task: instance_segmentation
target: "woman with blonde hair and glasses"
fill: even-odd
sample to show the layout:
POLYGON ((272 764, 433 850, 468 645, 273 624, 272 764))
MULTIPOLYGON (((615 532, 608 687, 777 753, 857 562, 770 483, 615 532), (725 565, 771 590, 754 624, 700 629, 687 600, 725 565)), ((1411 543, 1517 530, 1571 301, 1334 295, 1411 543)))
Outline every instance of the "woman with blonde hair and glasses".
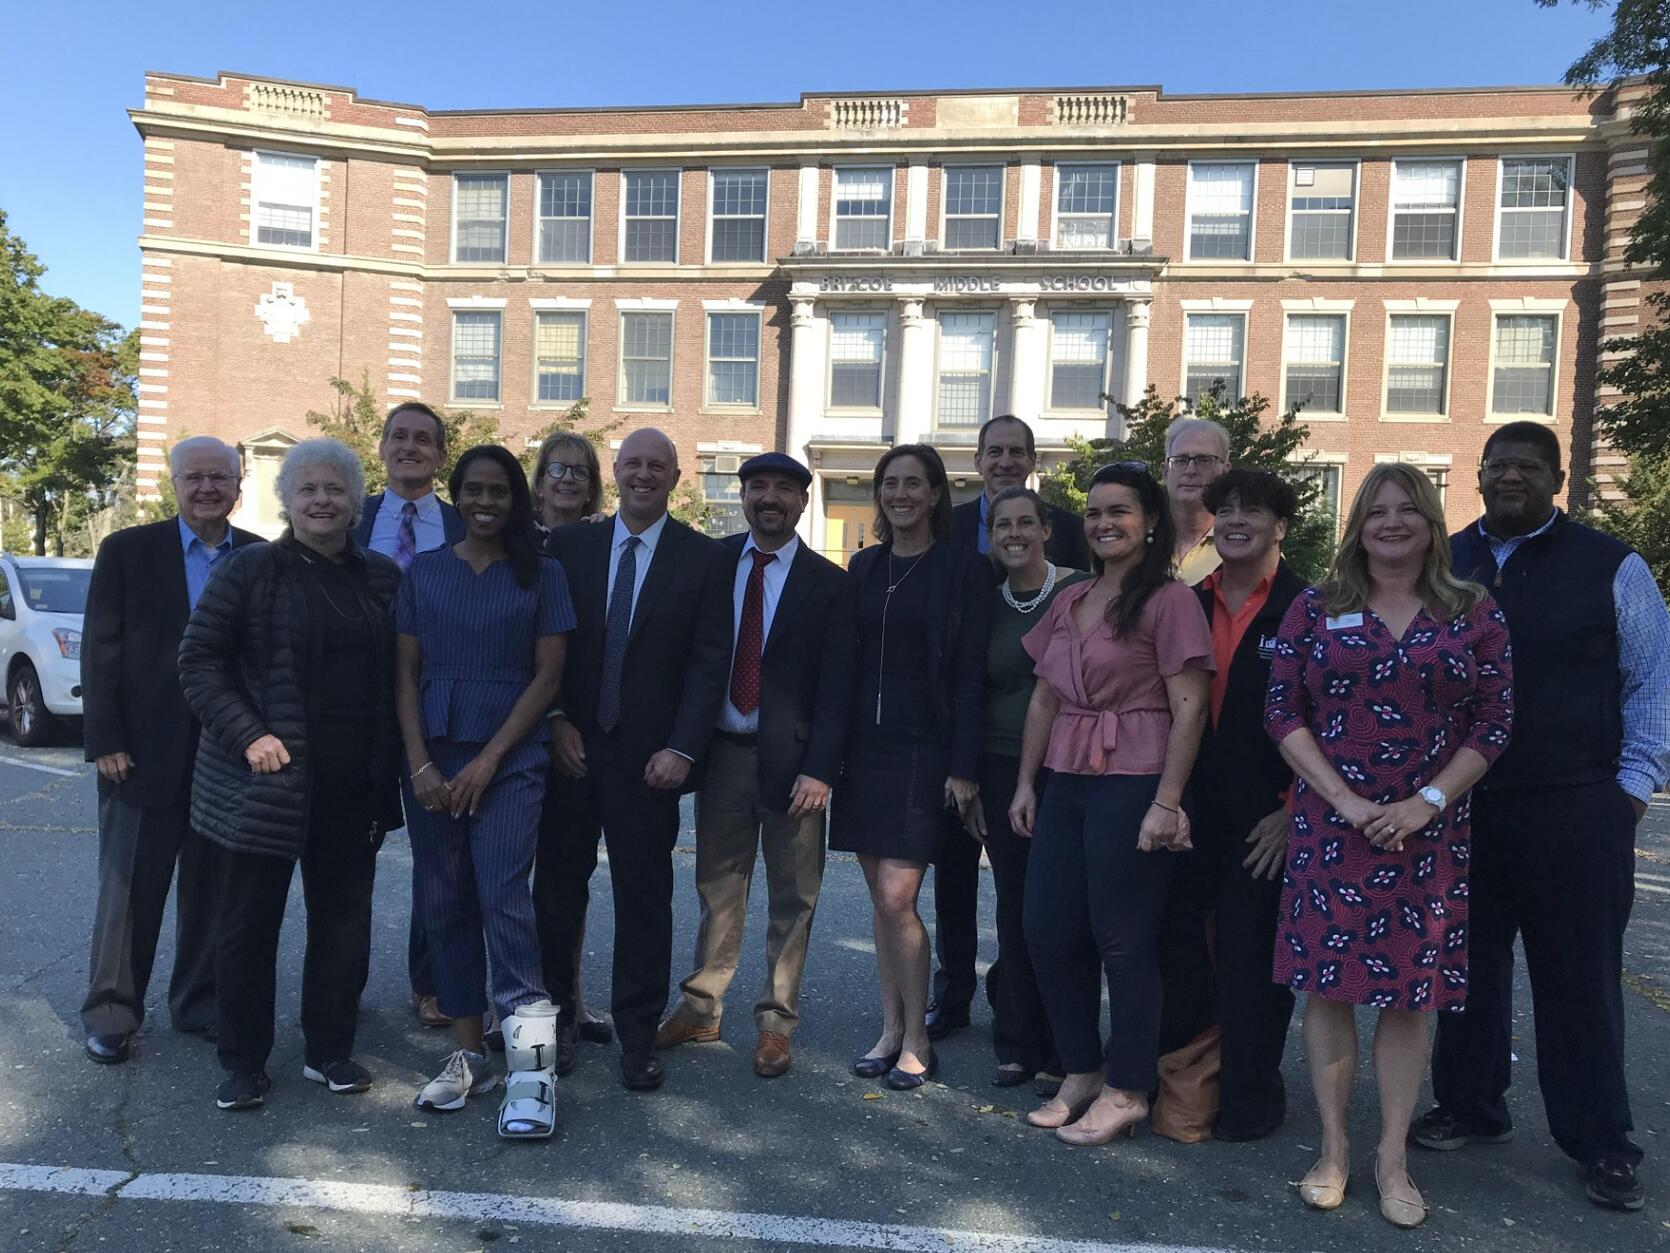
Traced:
POLYGON ((1443 510, 1435 488, 1422 470, 1387 462, 1373 466, 1357 494, 1328 580, 1295 599, 1278 636, 1267 699, 1265 728, 1297 775, 1273 977, 1308 998, 1302 1030, 1322 1125, 1321 1156, 1297 1187, 1307 1206, 1331 1210, 1342 1202, 1351 1170, 1346 1115, 1358 1053, 1355 1006, 1379 1010, 1372 1051, 1382 1114, 1375 1170, 1382 1216, 1398 1227, 1423 1223, 1428 1207, 1406 1172, 1405 1137, 1428 1061, 1430 1012, 1463 1010, 1467 991, 1467 865, 1469 849, 1469 791, 1507 744, 1512 716, 1510 648, 1504 618, 1483 587, 1454 578, 1443 510))
POLYGON ((575 431, 557 431, 547 436, 539 447, 531 477, 535 516, 545 532, 599 515, 602 508, 603 482, 598 455, 590 439, 575 431))

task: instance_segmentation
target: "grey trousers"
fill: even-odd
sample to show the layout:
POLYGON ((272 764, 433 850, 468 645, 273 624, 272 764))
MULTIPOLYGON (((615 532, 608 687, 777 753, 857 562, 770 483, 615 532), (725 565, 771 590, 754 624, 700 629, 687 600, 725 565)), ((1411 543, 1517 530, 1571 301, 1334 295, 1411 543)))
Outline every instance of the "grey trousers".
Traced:
POLYGON ((215 1025, 217 1014, 214 991, 214 920, 219 858, 215 845, 190 828, 188 790, 183 788, 179 799, 166 806, 135 806, 105 794, 99 801, 99 883, 91 946, 89 985, 80 1016, 87 1034, 132 1034, 140 1027, 170 886, 178 866, 175 954, 169 988, 170 1017, 175 1030, 196 1031, 215 1025))
POLYGON ((693 972, 681 983, 683 1001, 677 1012, 685 1021, 702 1026, 718 1024, 722 1013, 722 1000, 738 966, 748 898, 757 855, 763 850, 768 888, 768 920, 765 979, 754 1010, 757 1029, 790 1034, 797 1023, 800 982, 825 863, 823 811, 796 817, 765 808, 759 797, 757 752, 716 737, 710 749, 706 781, 696 800, 696 880, 701 909, 693 972))

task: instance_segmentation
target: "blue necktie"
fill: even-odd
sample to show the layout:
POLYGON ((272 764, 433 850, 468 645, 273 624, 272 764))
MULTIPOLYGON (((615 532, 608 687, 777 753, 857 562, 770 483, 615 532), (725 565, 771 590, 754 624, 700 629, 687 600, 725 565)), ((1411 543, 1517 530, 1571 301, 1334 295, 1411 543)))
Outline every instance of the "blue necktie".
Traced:
POLYGON ((598 726, 606 733, 614 731, 620 722, 621 680, 631 621, 636 577, 636 550, 641 542, 638 537, 628 536, 621 555, 607 613, 605 643, 597 711, 598 726))

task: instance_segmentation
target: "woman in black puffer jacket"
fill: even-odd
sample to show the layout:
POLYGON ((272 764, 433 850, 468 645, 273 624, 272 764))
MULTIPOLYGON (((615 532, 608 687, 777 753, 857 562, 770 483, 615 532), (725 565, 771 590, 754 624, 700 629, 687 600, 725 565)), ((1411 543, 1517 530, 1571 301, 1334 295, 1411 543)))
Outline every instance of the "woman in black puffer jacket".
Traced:
POLYGON ((220 1109, 257 1108, 272 1084, 264 1069, 273 1046, 277 949, 289 885, 299 858, 307 910, 307 939, 301 1007, 306 1077, 339 1093, 365 1091, 372 1077, 352 1059, 359 1001, 369 967, 371 905, 375 858, 385 832, 403 824, 398 788, 399 744, 393 705, 393 639, 390 606, 401 575, 393 561, 355 545, 348 535, 363 498, 363 475, 354 453, 335 440, 315 439, 293 446, 281 464, 276 487, 290 528, 274 544, 249 546, 218 563, 186 627, 178 658, 185 697, 203 728, 194 774, 191 805, 193 826, 224 849, 216 964, 219 1058, 228 1075, 216 1096, 220 1109))

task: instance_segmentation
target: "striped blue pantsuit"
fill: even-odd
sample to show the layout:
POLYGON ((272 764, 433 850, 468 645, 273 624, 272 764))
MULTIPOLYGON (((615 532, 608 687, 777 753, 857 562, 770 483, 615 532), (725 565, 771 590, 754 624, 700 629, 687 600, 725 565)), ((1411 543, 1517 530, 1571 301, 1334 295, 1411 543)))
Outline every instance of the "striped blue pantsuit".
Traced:
MULTIPOLYGON (((491 963, 493 1003, 502 1021, 522 1005, 546 998, 530 883, 549 759, 544 744, 523 744, 509 752, 473 814, 458 817, 413 806, 407 817, 415 868, 416 908, 423 918, 439 1008, 450 1017, 463 1017, 485 1013, 488 959, 491 963)), ((436 768, 449 778, 470 762, 485 745, 432 739, 427 742, 436 768)))

